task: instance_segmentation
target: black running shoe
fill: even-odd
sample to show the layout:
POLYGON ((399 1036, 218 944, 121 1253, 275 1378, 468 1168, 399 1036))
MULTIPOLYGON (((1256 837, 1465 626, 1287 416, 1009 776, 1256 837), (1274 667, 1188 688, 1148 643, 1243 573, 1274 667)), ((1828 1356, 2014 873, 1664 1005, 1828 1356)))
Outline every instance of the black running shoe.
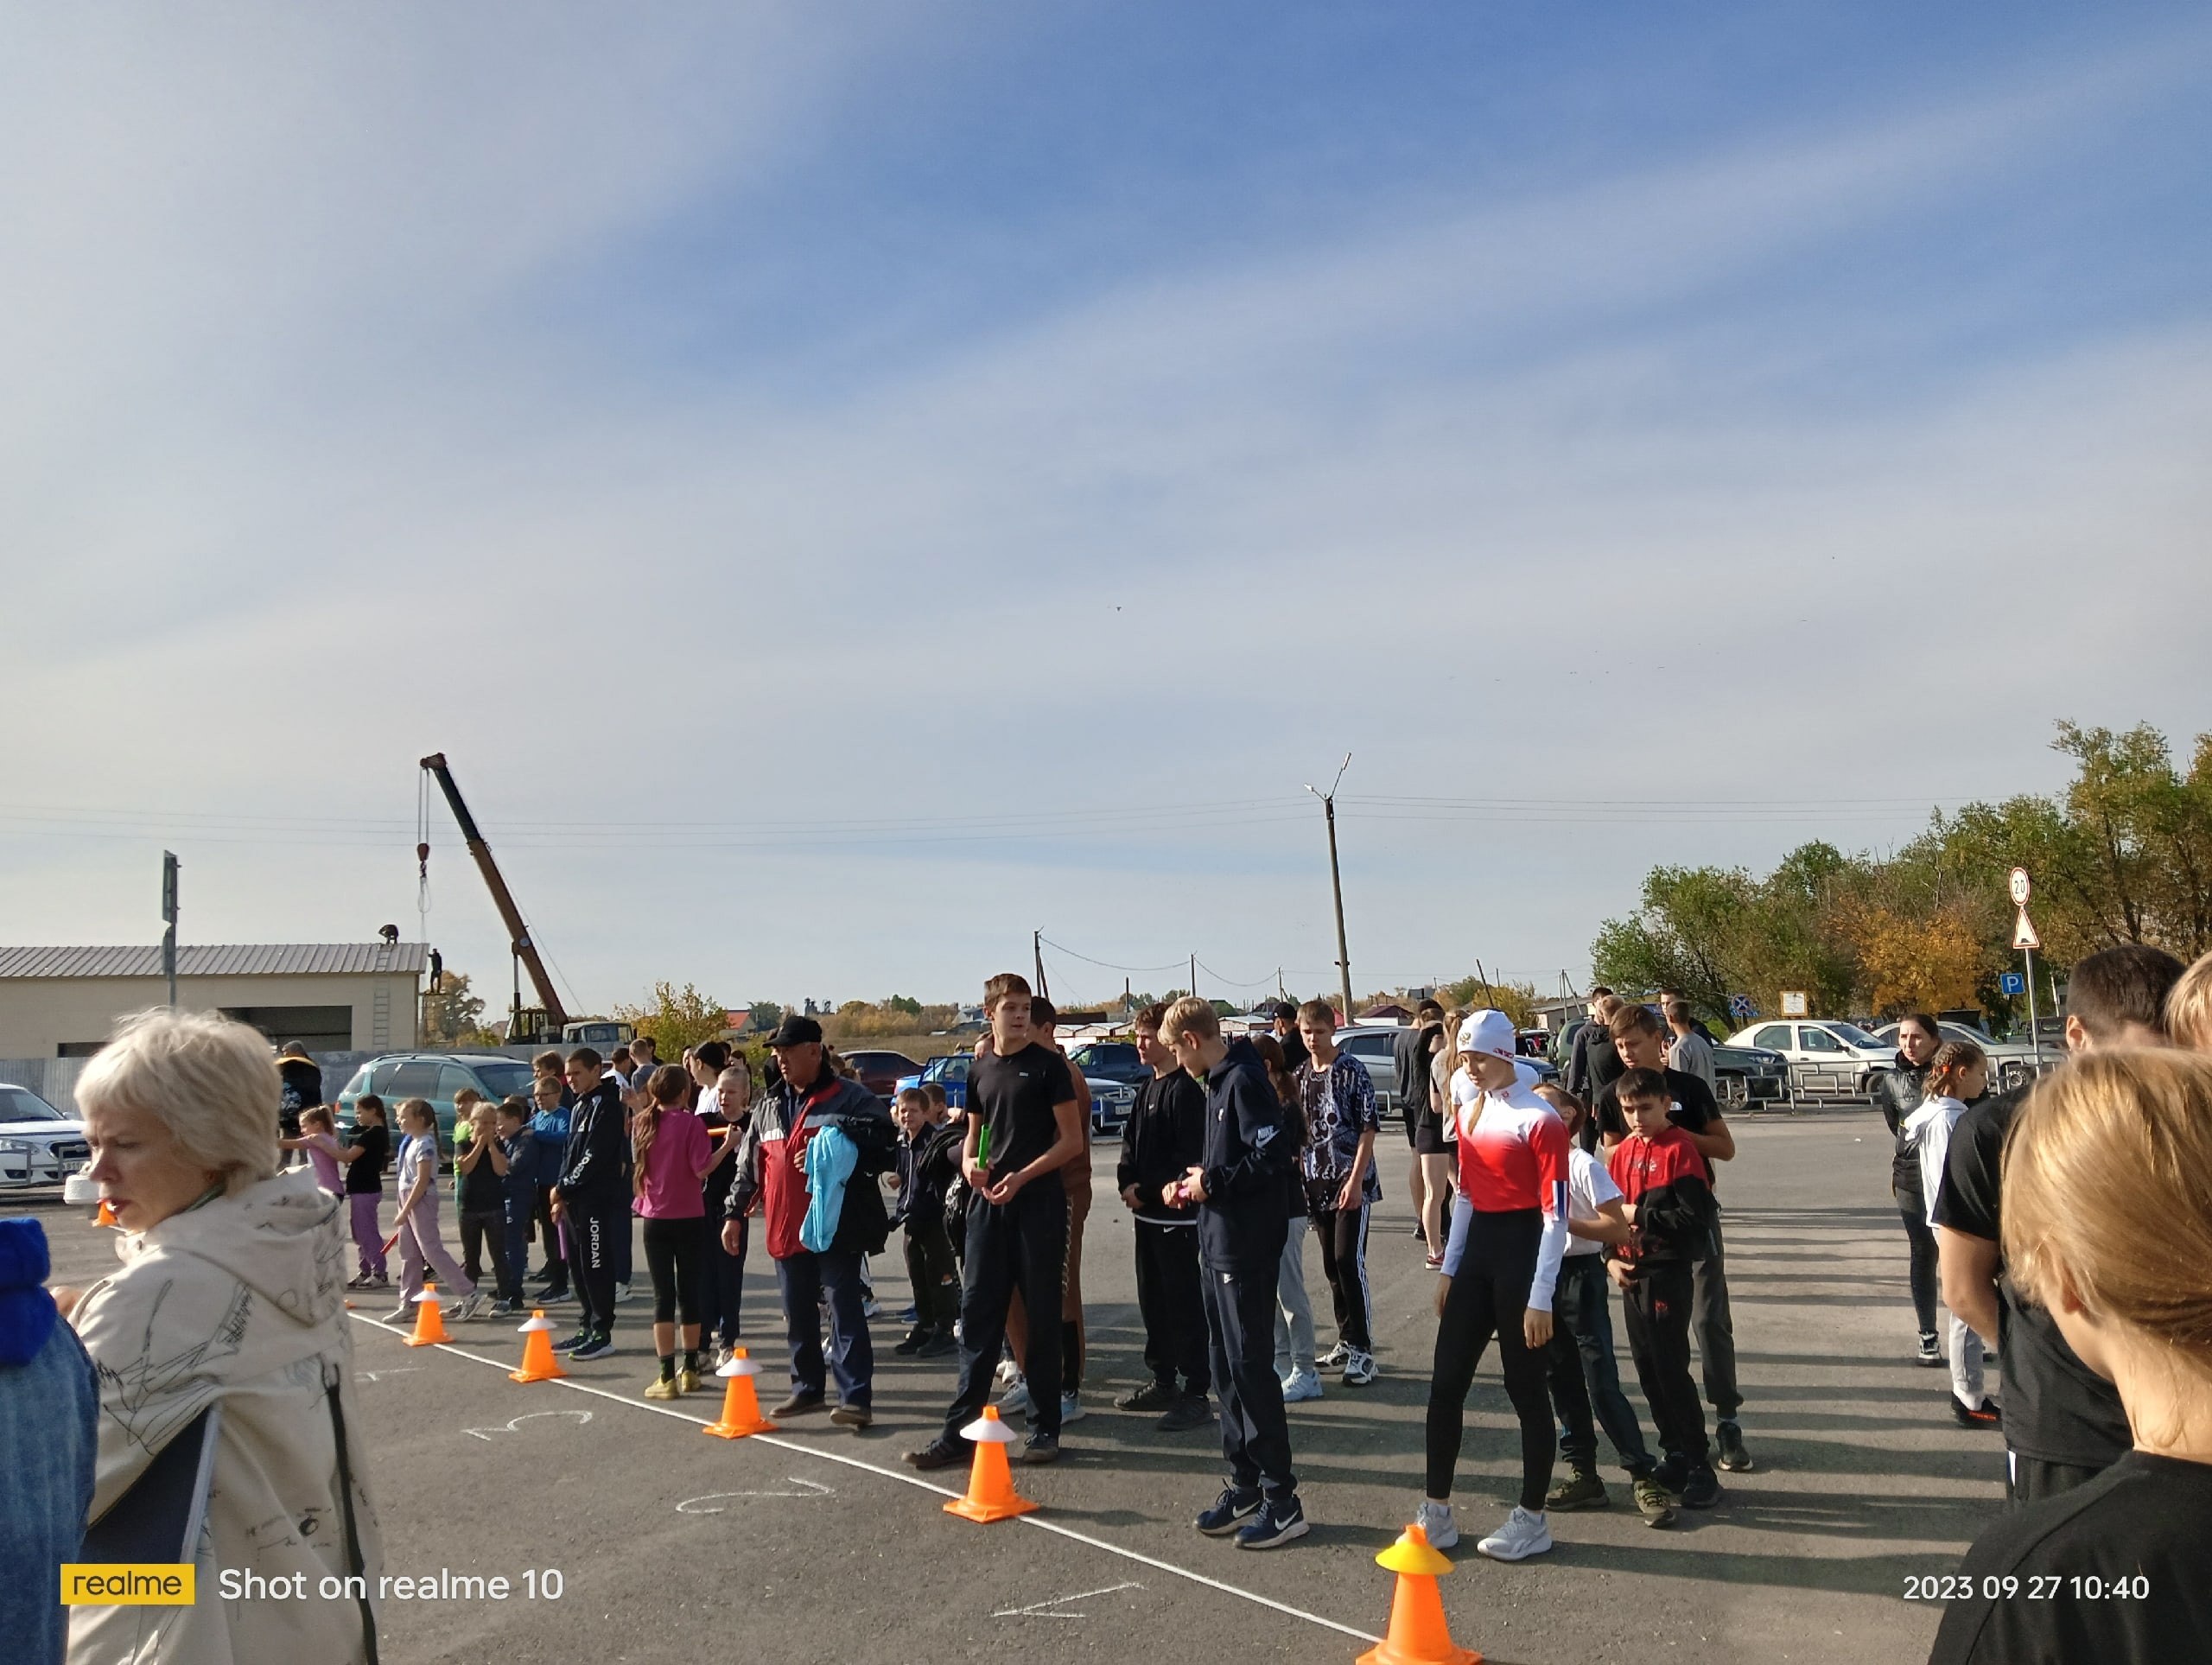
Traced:
POLYGON ((904 1453, 903 1460, 918 1470, 933 1471, 970 1463, 971 1458, 968 1442, 939 1435, 924 1446, 904 1453))
POLYGON ((1158 1432, 1173 1433, 1208 1426, 1216 1422, 1215 1415, 1206 1397, 1202 1395, 1186 1395, 1179 1397, 1154 1425, 1158 1432))
POLYGON ((1266 1502, 1250 1522, 1235 1535, 1237 1547, 1249 1550, 1265 1550, 1280 1547, 1307 1534, 1311 1529, 1296 1497, 1266 1502))
POLYGON ((1681 1503, 1684 1508, 1700 1509, 1711 1508, 1718 1502, 1721 1492, 1712 1467, 1700 1464, 1689 1470, 1681 1493, 1681 1503))
POLYGON ((1739 1427, 1732 1419, 1717 1422, 1714 1443, 1717 1448, 1718 1465, 1723 1470, 1737 1472, 1750 1471, 1755 1467, 1754 1461, 1745 1447, 1739 1427))
POLYGON ((2001 1427, 2001 1415, 1997 1407, 1985 1396, 1978 1406, 1970 1407, 1953 1395, 1951 1401, 1952 1414, 1960 1426, 1971 1428, 1994 1429, 2001 1427))
POLYGON ((1154 1380, 1137 1389, 1116 1396, 1113 1402, 1116 1409, 1138 1413, 1160 1413, 1171 1410, 1180 1396, 1172 1383, 1154 1380))
POLYGON ((1224 1487, 1214 1505, 1198 1516, 1194 1523, 1198 1530, 1208 1535, 1224 1536, 1238 1530, 1239 1522, 1260 1510, 1263 1497, 1256 1486, 1245 1490, 1232 1485, 1224 1487))
POLYGON ((897 1356, 910 1357, 918 1354, 934 1332, 930 1328, 917 1325, 893 1347, 893 1350, 897 1356))

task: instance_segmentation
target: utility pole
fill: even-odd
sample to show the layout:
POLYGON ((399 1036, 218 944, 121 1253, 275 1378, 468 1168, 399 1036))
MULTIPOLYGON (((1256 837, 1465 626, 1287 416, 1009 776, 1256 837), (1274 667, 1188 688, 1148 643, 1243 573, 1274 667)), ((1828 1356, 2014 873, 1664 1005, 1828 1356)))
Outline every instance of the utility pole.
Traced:
POLYGON ((1033 931, 1033 955, 1037 993, 1049 1000, 1049 989, 1041 956, 1041 929, 1033 931))
POLYGON ((1325 795, 1308 783, 1305 788, 1323 801, 1328 837, 1335 914, 1344 1021, 1350 1023, 1354 1016, 1343 907, 1334 807, 1334 797, 1352 754, 1348 752, 1329 791, 1325 795))
POLYGON ((1190 956, 1189 974, 1189 992, 1192 995, 1196 996, 1195 978, 1195 956, 1194 952, 1190 956))
POLYGON ((162 885, 162 916, 166 923, 162 950, 162 969, 167 982, 167 999, 169 1008, 174 1010, 177 1005, 176 985, 177 933, 176 927, 179 913, 179 861, 174 854, 165 851, 163 855, 162 885))

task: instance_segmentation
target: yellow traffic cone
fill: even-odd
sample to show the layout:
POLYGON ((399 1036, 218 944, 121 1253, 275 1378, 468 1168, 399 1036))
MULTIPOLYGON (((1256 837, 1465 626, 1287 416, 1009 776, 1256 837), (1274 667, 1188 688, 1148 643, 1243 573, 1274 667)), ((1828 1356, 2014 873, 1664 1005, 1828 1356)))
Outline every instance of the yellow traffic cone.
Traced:
POLYGON ((720 1420, 702 1431, 715 1437, 734 1439, 774 1429, 776 1425, 764 1419, 759 1408, 753 1378, 759 1373, 759 1366, 749 1359, 746 1348, 733 1348, 733 1357, 715 1371, 728 1382, 720 1420))
POLYGON ((435 1286, 427 1284, 415 1300, 417 1304, 417 1319, 413 1335, 404 1339, 404 1345, 416 1346, 445 1344, 449 1338, 442 1324, 441 1306, 435 1286))
POLYGON ((1014 1489, 1006 1447, 1017 1438, 1013 1431, 1005 1427, 995 1406, 985 1406, 981 1417, 961 1431, 975 1447, 969 1488, 964 1497, 946 1502, 944 1509, 979 1522, 989 1522, 1036 1510, 1042 1505, 1020 1497, 1014 1489))
POLYGON ((1358 1656, 1358 1665, 1479 1665, 1481 1655, 1456 1646, 1452 1641, 1435 1578, 1452 1569, 1449 1559, 1429 1545, 1424 1529, 1416 1523, 1376 1558, 1378 1564, 1397 1574, 1389 1630, 1382 1643, 1358 1656))
POLYGON ((531 1319, 518 1327, 518 1331, 526 1334, 525 1347, 521 1368, 510 1373, 511 1380, 524 1383, 566 1378, 567 1373, 556 1363, 549 1336, 555 1327, 543 1309, 534 1309, 531 1319))

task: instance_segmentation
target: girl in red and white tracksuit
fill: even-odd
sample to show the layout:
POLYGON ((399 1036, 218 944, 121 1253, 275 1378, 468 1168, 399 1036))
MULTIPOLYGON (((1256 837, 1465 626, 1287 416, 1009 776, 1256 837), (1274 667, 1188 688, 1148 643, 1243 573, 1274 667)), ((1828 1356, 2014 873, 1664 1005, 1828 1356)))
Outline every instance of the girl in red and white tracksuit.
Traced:
POLYGON ((1546 1357, 1554 1291, 1567 1238, 1568 1140, 1556 1112, 1522 1081, 1514 1067, 1515 1029, 1503 1013, 1474 1012, 1462 1026, 1459 1044, 1471 1077, 1455 1108, 1459 1185, 1439 1293, 1440 1319, 1427 1420, 1427 1484, 1420 1518, 1432 1545, 1446 1548, 1458 1541, 1448 1503, 1462 1440, 1464 1403, 1480 1357, 1493 1336, 1497 1339, 1505 1385, 1521 1426, 1523 1473, 1517 1507, 1499 1530, 1478 1543, 1481 1553, 1500 1560, 1519 1560, 1552 1547, 1543 1513, 1557 1442, 1548 1393, 1546 1357))

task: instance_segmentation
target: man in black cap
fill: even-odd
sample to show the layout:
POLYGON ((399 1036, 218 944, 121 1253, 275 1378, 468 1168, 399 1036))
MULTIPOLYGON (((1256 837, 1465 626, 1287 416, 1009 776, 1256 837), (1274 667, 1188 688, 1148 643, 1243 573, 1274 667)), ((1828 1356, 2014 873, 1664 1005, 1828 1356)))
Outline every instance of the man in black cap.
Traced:
POLYGON ((842 1077, 827 1063, 821 1026, 812 1018, 786 1014, 770 1043, 781 1078, 757 1099, 739 1151, 724 1211, 723 1245, 736 1254, 740 1222, 758 1198, 767 1249, 775 1261, 786 1320, 792 1392, 771 1414, 781 1419, 821 1409, 826 1401, 819 1307, 826 1291, 831 1342, 828 1364, 840 1388, 840 1402, 830 1419, 841 1426, 863 1429, 872 1422, 873 1349, 864 1314, 863 1257, 883 1248, 890 1227, 877 1176, 890 1170, 895 1160, 895 1130, 887 1110, 858 1081, 842 1077), (837 1184, 828 1163, 808 1164, 808 1152, 817 1141, 831 1133, 850 1141, 856 1150, 826 1241, 810 1245, 803 1235, 817 1189, 837 1184))

